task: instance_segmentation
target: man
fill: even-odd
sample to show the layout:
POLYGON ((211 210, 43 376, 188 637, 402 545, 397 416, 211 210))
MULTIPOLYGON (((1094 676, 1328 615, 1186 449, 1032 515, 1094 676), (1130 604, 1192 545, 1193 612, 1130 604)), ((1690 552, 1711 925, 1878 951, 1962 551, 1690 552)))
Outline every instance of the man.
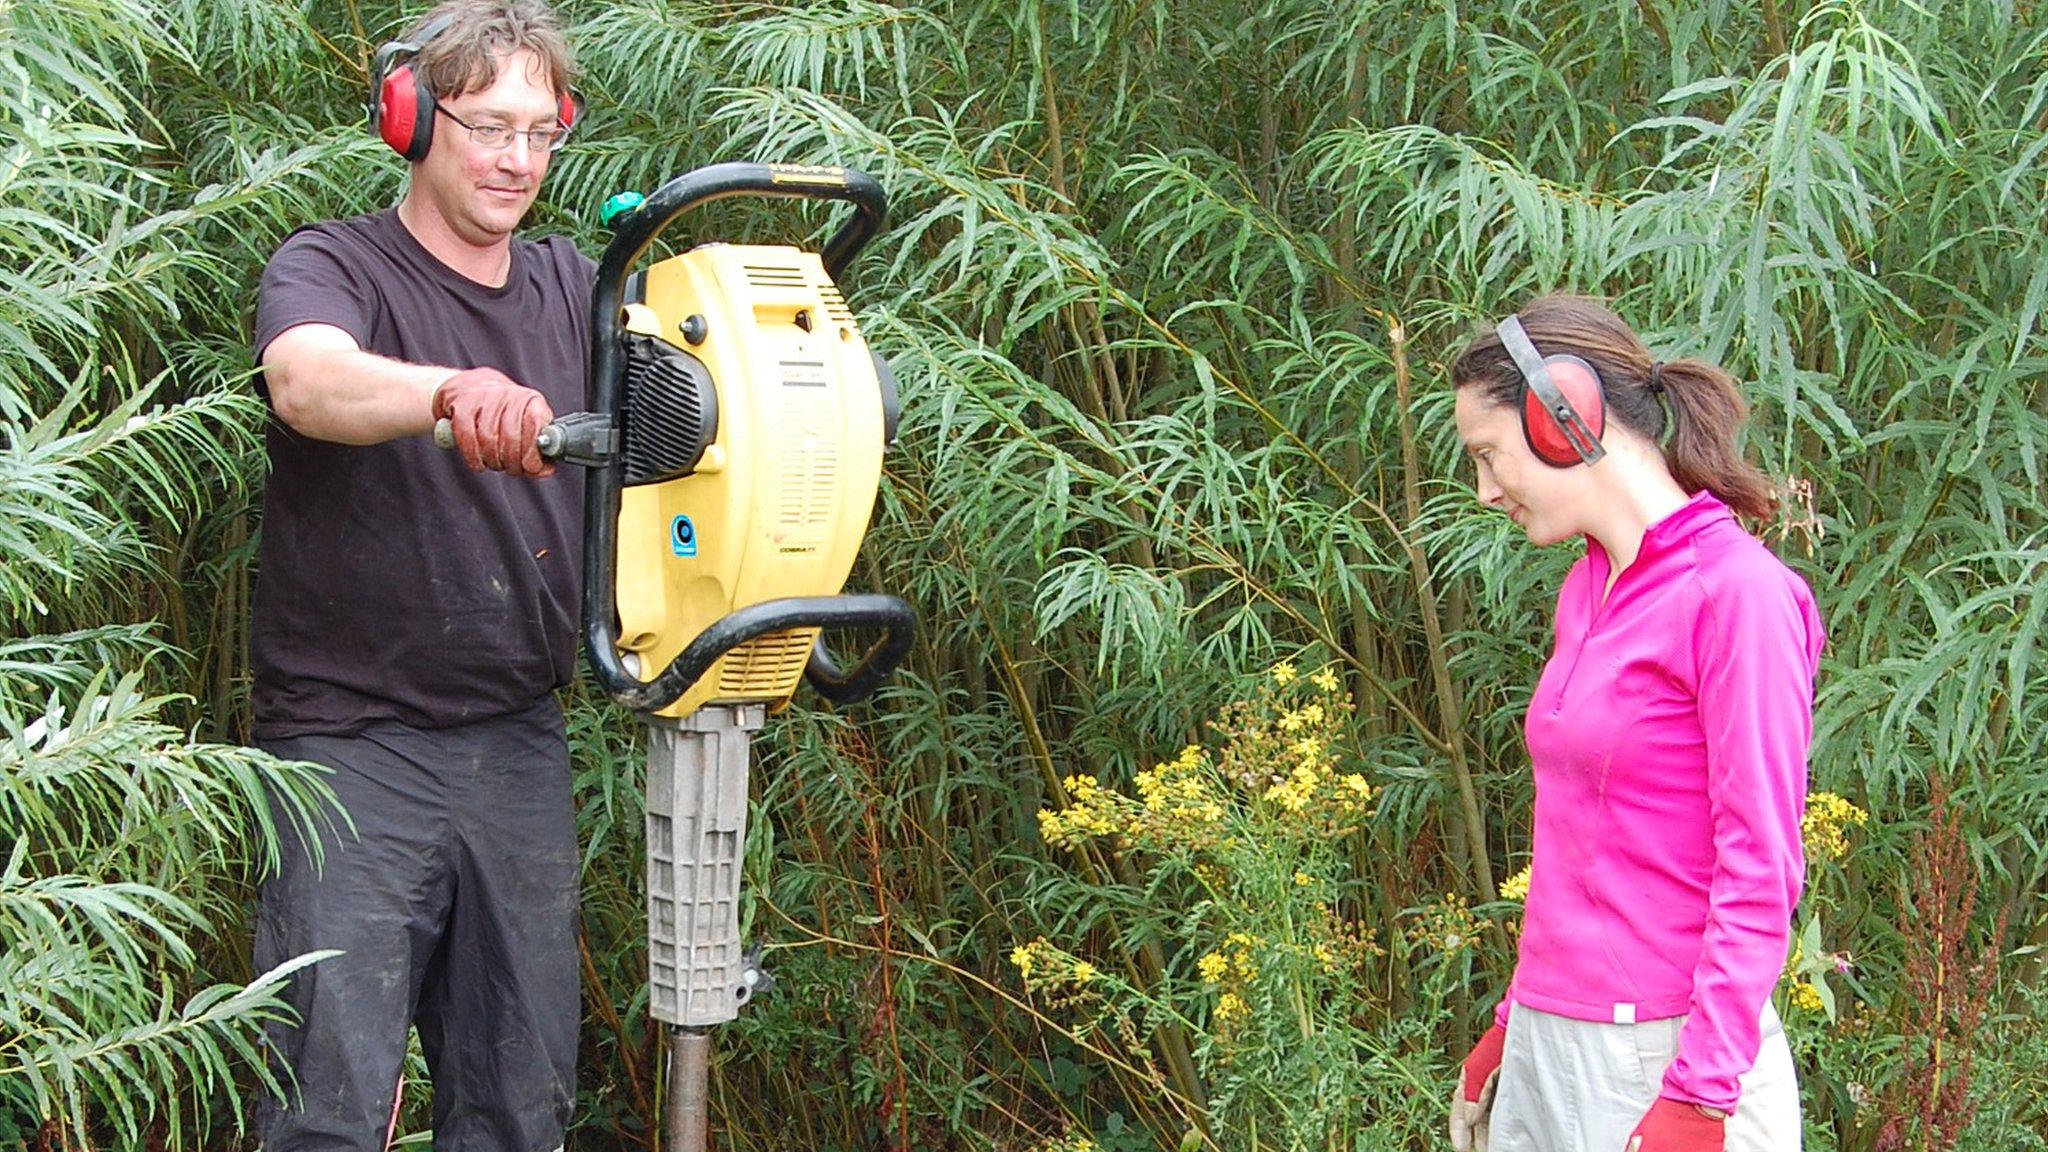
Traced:
POLYGON ((415 26, 380 92, 381 134, 413 161, 409 188, 396 208, 298 230, 274 253, 261 285, 253 343, 276 420, 266 432, 270 466, 251 645, 256 742, 270 753, 322 763, 355 829, 327 837, 321 868, 296 844, 262 888, 255 943, 257 970, 318 948, 344 951, 301 972, 286 994, 301 1019, 270 1028, 275 1059, 296 1077, 297 1095, 260 1108, 258 1131, 271 1152, 384 1147, 410 1025, 417 1024, 434 1081, 435 1149, 540 1152, 560 1147, 573 1097, 579 1002, 575 944, 577 855, 564 722, 553 692, 572 676, 580 586, 581 473, 542 461, 536 435, 556 413, 585 407, 591 262, 561 238, 535 243, 514 235, 574 117, 568 50, 554 15, 536 0, 449 0, 415 26), (430 435, 438 417, 452 420, 458 453, 437 450, 430 435))

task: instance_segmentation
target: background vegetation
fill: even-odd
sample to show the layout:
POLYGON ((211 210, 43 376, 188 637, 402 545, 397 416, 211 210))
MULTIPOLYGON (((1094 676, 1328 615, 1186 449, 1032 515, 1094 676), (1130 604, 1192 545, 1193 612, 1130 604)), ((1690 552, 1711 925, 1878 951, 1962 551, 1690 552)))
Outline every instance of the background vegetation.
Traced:
MULTIPOLYGON (((853 164, 885 181, 897 222, 849 277, 848 294, 905 383, 906 417, 859 582, 915 601, 925 638, 895 686, 851 717, 793 711, 764 740, 748 911, 779 985, 720 1037, 716 1126, 728 1148, 1434 1148, 1452 1061, 1505 982, 1515 905, 1499 888, 1526 861, 1529 788, 1518 728, 1569 549, 1539 555, 1475 506, 1455 454, 1442 364, 1478 322, 1541 290, 1604 294, 1666 355, 1716 358, 1752 383, 1756 453, 1791 498, 1765 534, 1817 589, 1829 627, 1813 784, 1869 812, 1838 859, 1818 854, 1792 1019, 1814 1148, 2044 1147, 2048 666, 2040 651, 2048 286, 2048 19, 2022 0, 1496 0, 718 2, 570 0, 593 115, 551 175, 535 224, 598 247, 597 204, 705 162, 735 157, 853 164), (1177 825, 1147 817, 1149 796, 1179 797, 1177 825)), ((279 975, 246 971, 247 884, 269 848, 262 791, 319 820, 319 776, 245 752, 244 632, 261 462, 245 340, 256 271, 292 225, 392 203, 403 168, 360 128, 366 55, 411 13, 390 4, 263 0, 0 2, 0 558, 0 1146, 228 1148, 259 1079, 249 1045, 279 975)), ((660 1050, 643 1012, 635 725, 578 690, 572 698, 586 860, 586 1025, 577 1148, 652 1146, 660 1050)), ((697 238, 814 236, 826 217, 721 205, 690 224, 697 238)))

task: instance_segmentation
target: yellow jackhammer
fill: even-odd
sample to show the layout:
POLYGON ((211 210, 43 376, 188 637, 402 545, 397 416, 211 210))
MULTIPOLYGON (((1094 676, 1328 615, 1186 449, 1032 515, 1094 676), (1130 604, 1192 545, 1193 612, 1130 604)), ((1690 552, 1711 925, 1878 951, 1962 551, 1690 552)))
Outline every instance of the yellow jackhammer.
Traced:
POLYGON ((543 437, 544 455, 587 468, 583 634, 588 661, 605 691, 647 721, 646 820, 650 1011, 671 1033, 664 1147, 687 1152, 706 1148, 710 1028, 729 1021, 765 982, 757 957, 739 938, 739 896, 746 827, 751 738, 806 678, 825 699, 844 705, 872 693, 906 656, 916 629, 911 607, 891 595, 841 594, 869 521, 898 408, 893 377, 865 343, 834 280, 886 220, 886 199, 875 180, 855 170, 726 162, 681 175, 644 198, 624 193, 605 207, 613 236, 601 260, 591 301, 593 410, 560 418, 543 437), (705 244, 635 272, 639 260, 670 223, 697 206, 733 195, 840 200, 854 209, 820 254, 785 246, 705 244), (845 628, 881 633, 853 668, 843 672, 827 651, 823 634, 845 628))

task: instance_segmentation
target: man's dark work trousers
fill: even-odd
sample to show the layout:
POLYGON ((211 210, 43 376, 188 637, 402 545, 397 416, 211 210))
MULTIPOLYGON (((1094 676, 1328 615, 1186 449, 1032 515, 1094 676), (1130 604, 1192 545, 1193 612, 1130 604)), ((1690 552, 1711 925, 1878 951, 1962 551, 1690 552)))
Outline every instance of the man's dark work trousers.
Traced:
POLYGON ((260 1105, 256 1124, 266 1152, 378 1152, 382 1149, 411 1024, 416 1022, 431 1074, 435 1152, 548 1152, 561 1146, 574 1092, 574 1062, 580 1011, 576 943, 576 834, 562 715, 552 696, 522 712, 455 728, 420 730, 386 720, 351 736, 297 736, 265 742, 270 754, 330 766, 329 782, 358 832, 324 830, 325 865, 316 869, 283 822, 283 869, 262 884, 254 953, 257 972, 314 949, 344 950, 295 974, 285 996, 303 1023, 268 1026, 273 1059, 296 1076, 297 1098, 260 1105))

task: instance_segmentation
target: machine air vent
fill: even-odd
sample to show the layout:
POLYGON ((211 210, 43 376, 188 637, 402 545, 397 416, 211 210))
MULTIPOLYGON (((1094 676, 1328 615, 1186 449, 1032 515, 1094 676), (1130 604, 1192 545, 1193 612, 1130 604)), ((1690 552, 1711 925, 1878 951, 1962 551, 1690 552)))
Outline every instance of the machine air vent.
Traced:
POLYGON ((801 288, 806 286, 806 279, 800 266, 787 265, 748 264, 744 266, 748 282, 758 287, 771 288, 801 288))
POLYGON ((849 326, 854 325, 854 317, 839 290, 828 282, 820 285, 818 290, 824 302, 828 318, 838 323, 849 326))
POLYGON ((732 649, 721 660, 717 696, 723 699, 787 699, 807 664, 819 629, 809 628, 772 633, 732 649))
POLYGON ((710 371, 698 358, 663 341, 635 333, 628 337, 623 406, 623 483, 628 486, 655 483, 691 474, 718 432, 717 398, 710 371))

